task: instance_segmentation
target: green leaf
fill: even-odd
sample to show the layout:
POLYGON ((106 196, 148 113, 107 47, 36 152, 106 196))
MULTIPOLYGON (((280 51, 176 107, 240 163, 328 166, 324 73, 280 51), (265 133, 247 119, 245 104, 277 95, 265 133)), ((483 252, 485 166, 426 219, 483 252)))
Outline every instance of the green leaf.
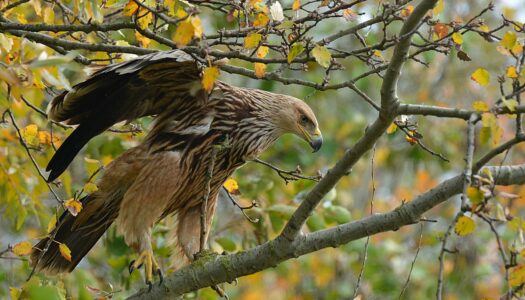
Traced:
POLYGON ((224 250, 229 252, 233 252, 237 250, 237 246, 235 242, 232 240, 226 237, 222 237, 215 240, 224 250))
POLYGON ((331 54, 326 47, 320 45, 316 45, 312 51, 312 54, 317 62, 322 66, 325 68, 329 68, 331 61, 331 54))
POLYGON ((306 224, 308 228, 311 232, 317 231, 326 228, 326 224, 323 217, 319 214, 314 212, 311 216, 307 219, 306 224))
POLYGON ((351 213, 345 208, 341 206, 333 205, 334 206, 330 206, 325 209, 325 217, 334 220, 336 223, 341 224, 347 223, 351 221, 352 220, 351 215, 351 213))
POLYGON ((294 43, 291 48, 288 54, 287 59, 288 63, 290 63, 300 54, 304 51, 304 46, 301 44, 303 43, 294 43))

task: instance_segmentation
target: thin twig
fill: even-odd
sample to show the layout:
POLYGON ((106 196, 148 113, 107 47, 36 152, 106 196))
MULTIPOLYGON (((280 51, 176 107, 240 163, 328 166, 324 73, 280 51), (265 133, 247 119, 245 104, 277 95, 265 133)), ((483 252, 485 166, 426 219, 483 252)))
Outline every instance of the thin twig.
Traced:
POLYGON ((318 182, 322 177, 320 174, 315 176, 307 176, 301 175, 302 171, 300 167, 298 165, 295 170, 289 171, 284 170, 277 167, 271 164, 260 159, 257 158, 253 160, 253 161, 266 166, 272 169, 277 172, 278 175, 284 180, 286 184, 290 182, 291 181, 295 181, 300 179, 304 179, 318 182))
POLYGON ((417 249, 411 264, 408 276, 402 289, 400 294, 398 298, 401 300, 405 292, 408 287, 413 269, 417 259, 419 253, 421 248, 421 244, 423 235, 424 223, 421 223, 420 226, 420 235, 419 237, 417 249))

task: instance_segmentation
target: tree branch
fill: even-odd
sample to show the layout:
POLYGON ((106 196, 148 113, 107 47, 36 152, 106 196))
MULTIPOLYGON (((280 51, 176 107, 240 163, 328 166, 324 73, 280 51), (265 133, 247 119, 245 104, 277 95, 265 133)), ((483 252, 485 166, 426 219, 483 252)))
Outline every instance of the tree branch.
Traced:
MULTIPOLYGON (((225 282, 231 282, 239 277, 255 273, 275 266, 281 262, 329 247, 336 247, 367 236, 398 229, 403 226, 418 223, 422 214, 445 201, 451 197, 462 192, 464 177, 462 173, 445 181, 434 188, 422 194, 392 211, 373 215, 360 220, 344 224, 327 229, 299 236, 292 242, 280 237, 248 250, 228 255, 218 255, 204 258, 191 265, 187 266, 168 276, 164 281, 164 286, 156 286, 148 293, 146 288, 127 299, 151 299, 169 299, 191 291, 225 282)), ((517 166, 488 167, 492 173, 499 172, 500 176, 496 179, 496 184, 503 185, 525 184, 525 165, 515 165, 517 166)))

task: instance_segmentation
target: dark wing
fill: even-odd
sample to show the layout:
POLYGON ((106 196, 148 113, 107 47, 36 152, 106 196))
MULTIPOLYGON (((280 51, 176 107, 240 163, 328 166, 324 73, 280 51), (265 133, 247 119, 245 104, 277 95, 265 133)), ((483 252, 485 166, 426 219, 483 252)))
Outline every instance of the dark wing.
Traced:
POLYGON ((106 130, 116 123, 123 121, 130 121, 145 116, 159 114, 169 108, 176 107, 180 102, 189 100, 202 101, 200 89, 200 66, 187 54, 179 50, 163 52, 158 52, 139 57, 133 60, 109 66, 97 71, 87 80, 74 86, 73 91, 65 92, 53 99, 48 109, 48 115, 50 119, 72 125, 78 125, 71 135, 65 140, 47 165, 46 171, 50 171, 48 181, 53 181, 63 172, 82 148, 90 139, 106 130))

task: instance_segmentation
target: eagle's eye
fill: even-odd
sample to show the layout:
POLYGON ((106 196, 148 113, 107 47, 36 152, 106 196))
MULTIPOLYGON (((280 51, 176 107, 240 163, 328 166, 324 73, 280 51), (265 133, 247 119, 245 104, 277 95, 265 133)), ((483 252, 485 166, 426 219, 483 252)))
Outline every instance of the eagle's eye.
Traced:
POLYGON ((308 117, 304 115, 302 115, 300 119, 301 124, 304 125, 308 124, 310 121, 308 117))

